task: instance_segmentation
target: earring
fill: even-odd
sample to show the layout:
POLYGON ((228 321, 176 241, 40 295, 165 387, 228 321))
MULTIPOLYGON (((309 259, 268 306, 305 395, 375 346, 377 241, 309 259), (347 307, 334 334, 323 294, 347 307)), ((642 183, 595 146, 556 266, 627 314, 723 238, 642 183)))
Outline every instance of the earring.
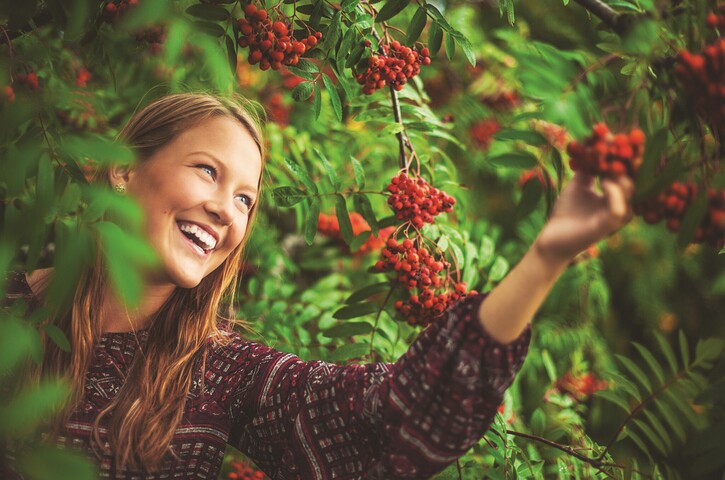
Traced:
POLYGON ((126 187, 125 185, 121 183, 118 183, 114 185, 114 191, 117 193, 122 195, 126 193, 126 187))

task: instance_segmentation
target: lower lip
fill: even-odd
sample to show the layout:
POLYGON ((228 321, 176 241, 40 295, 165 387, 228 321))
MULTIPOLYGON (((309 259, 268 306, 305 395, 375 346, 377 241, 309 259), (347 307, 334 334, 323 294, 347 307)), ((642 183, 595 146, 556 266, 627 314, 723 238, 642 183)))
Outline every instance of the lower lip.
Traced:
POLYGON ((205 251, 195 243, 186 236, 179 228, 179 232, 182 238, 197 255, 204 258, 208 257, 211 251, 205 251))

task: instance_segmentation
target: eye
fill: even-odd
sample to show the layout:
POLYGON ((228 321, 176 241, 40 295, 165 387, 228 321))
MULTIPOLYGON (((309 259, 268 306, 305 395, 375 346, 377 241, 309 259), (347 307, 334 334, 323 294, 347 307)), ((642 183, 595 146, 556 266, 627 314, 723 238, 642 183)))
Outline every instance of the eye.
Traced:
POLYGON ((217 175, 217 170, 212 166, 205 164, 200 164, 196 167, 208 173, 211 178, 216 179, 217 175))
POLYGON ((253 201, 251 197, 245 194, 240 194, 235 197, 239 200, 239 201, 245 205, 248 209, 252 207, 253 201))

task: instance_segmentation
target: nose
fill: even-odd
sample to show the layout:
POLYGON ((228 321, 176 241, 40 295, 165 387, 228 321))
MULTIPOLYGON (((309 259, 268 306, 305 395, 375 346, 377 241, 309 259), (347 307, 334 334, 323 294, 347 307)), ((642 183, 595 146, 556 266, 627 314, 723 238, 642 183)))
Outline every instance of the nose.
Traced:
POLYGON ((233 197, 229 196, 230 200, 211 199, 204 203, 204 207, 207 213, 214 218, 216 222, 223 226, 228 226, 232 224, 234 220, 234 212, 233 197))

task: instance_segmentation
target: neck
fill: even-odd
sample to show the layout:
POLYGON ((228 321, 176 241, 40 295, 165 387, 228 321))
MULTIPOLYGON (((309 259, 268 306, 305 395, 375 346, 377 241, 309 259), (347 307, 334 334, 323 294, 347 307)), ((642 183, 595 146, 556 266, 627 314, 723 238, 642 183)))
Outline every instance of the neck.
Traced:
POLYGON ((113 293, 110 287, 107 291, 102 311, 102 331, 110 333, 134 331, 147 328, 152 317, 169 297, 176 287, 172 285, 144 285, 142 289, 144 293, 139 304, 133 307, 128 306, 113 293))

